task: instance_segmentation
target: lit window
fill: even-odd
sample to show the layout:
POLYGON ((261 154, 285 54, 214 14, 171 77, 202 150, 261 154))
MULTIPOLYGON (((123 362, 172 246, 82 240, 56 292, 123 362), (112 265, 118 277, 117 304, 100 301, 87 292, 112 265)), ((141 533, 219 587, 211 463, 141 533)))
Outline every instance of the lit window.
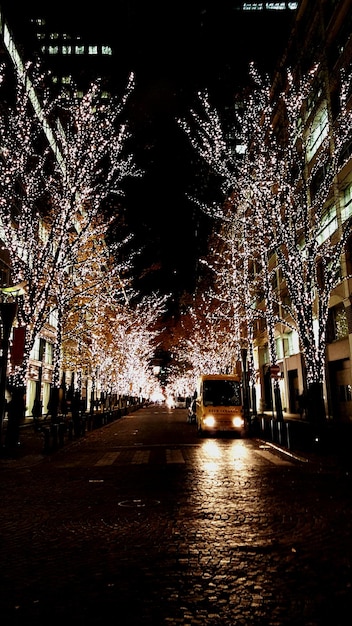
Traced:
POLYGON ((337 230, 338 226, 337 218, 336 213, 336 208, 333 204, 323 215, 321 220, 320 227, 317 237, 318 244, 321 245, 325 241, 337 230))
POLYGON ((62 76, 61 81, 62 84, 71 84, 71 77, 69 76, 62 76))
POLYGON ((297 331, 293 331, 289 333, 288 334, 288 355, 290 355, 299 354, 300 351, 299 338, 297 331))
POLYGON ((263 3, 244 3, 243 6, 243 10, 247 10, 251 11, 256 10, 262 10, 263 8, 263 3))
POLYGON ((57 55, 59 53, 59 49, 58 46, 48 46, 47 49, 48 54, 53 55, 57 55))
POLYGON ((48 322, 52 327, 57 328, 58 328, 58 315, 57 310, 51 310, 49 315, 48 322))
POLYGON ((72 54, 72 46, 68 45, 63 45, 62 48, 62 54, 65 55, 72 54))
POLYGON ((46 342, 45 349, 43 356, 43 362, 47 363, 48 364, 52 364, 53 362, 53 345, 48 342, 46 342))
POLYGON ((310 95, 307 100, 307 105, 306 118, 308 118, 313 112, 316 107, 316 103, 320 101, 321 98, 322 100, 322 86, 320 82, 315 88, 310 95))
POLYGON ((34 18, 30 21, 38 26, 44 26, 45 24, 45 20, 41 18, 34 18))
POLYGON ((343 205, 341 219, 342 217, 342 222, 346 221, 352 214, 352 183, 344 190, 343 199, 343 205))
POLYGON ((280 337, 275 339, 276 349, 276 354, 278 359, 283 359, 285 355, 284 356, 283 347, 283 342, 280 337))
POLYGON ((84 54, 85 51, 84 46, 85 45, 76 45, 75 48, 75 54, 80 55, 84 54))
POLYGON ((265 2, 267 3, 259 2, 248 2, 242 4, 242 9, 246 11, 257 11, 265 9, 270 10, 284 10, 288 9, 293 10, 297 9, 298 2, 265 2))
POLYGON ((88 50, 88 54, 91 55, 97 55, 98 53, 98 46, 96 45, 89 45, 88 50))
POLYGON ((286 8, 286 2, 269 2, 267 3, 266 4, 266 8, 270 10, 285 10, 286 8))
POLYGON ((102 54, 105 55, 110 55, 111 57, 112 53, 112 50, 110 46, 107 46, 103 45, 102 48, 102 54))
POLYGON ((308 137, 307 154, 309 161, 314 155, 317 151, 328 134, 328 113, 326 103, 323 104, 316 113, 314 118, 310 129, 310 133, 308 137))
POLYGON ((57 40, 59 38, 59 34, 57 33, 50 33, 49 35, 49 39, 53 40, 57 40))
POLYGON ((39 360, 40 344, 40 342, 39 337, 36 337, 34 344, 30 353, 30 358, 35 360, 39 360))

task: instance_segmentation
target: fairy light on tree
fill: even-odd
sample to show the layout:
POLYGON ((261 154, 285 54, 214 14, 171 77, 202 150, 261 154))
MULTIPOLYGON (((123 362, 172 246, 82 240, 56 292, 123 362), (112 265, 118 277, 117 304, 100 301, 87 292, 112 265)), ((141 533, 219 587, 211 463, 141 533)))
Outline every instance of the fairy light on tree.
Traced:
MULTIPOLYGON (((285 137, 278 136, 276 145, 277 163, 277 184, 272 190, 272 235, 279 266, 285 279, 290 302, 282 306, 286 315, 285 319, 293 322, 299 336, 305 363, 308 389, 308 416, 319 425, 325 416, 323 397, 323 385, 325 377, 326 331, 330 298, 334 288, 346 278, 340 271, 341 258, 351 231, 351 219, 341 220, 341 193, 338 187, 338 176, 350 158, 343 151, 352 138, 352 112, 346 105, 345 95, 351 80, 351 74, 342 76, 339 112, 335 119, 327 117, 319 137, 320 145, 315 142, 315 153, 312 152, 312 138, 316 136, 316 115, 306 109, 311 93, 318 92, 317 85, 324 79, 321 68, 315 66, 311 73, 296 83, 289 71, 287 75, 287 85, 278 103, 285 120, 285 137), (334 233, 327 237, 322 235, 322 226, 324 222, 324 214, 331 205, 335 205, 338 217, 334 233)), ((329 104, 321 96, 317 101, 313 100, 314 110, 329 109, 329 104)))
MULTIPOLYGON (((266 180, 269 174, 265 144, 267 130, 261 122, 263 113, 268 114, 268 101, 270 92, 268 83, 260 89, 257 88, 258 78, 252 66, 252 77, 255 88, 247 94, 236 111, 235 118, 235 127, 226 132, 218 112, 210 105, 208 94, 199 94, 201 113, 190 111, 191 122, 180 120, 180 125, 187 134, 194 148, 219 178, 223 197, 223 203, 210 206, 195 199, 200 208, 222 225, 222 231, 231 229, 231 237, 230 249, 236 242, 236 260, 232 255, 229 265, 223 267, 224 278, 223 283, 224 298, 231 302, 238 300, 238 293, 242 294, 242 305, 244 322, 239 342, 243 349, 248 349, 250 378, 252 389, 252 403, 255 412, 255 371, 253 357, 253 321, 261 314, 265 317, 267 325, 270 361, 274 366, 277 361, 275 338, 275 316, 273 310, 273 294, 271 277, 268 273, 268 254, 267 247, 270 236, 265 237, 265 226, 268 218, 256 219, 257 210, 261 208, 263 200, 263 190, 270 188, 271 180, 266 180), (260 312, 253 310, 249 277, 255 258, 260 260, 259 266, 263 269, 265 309, 260 312), (229 290, 236 265, 240 275, 240 281, 235 281, 245 286, 235 295, 234 290, 229 290), (257 149, 253 158, 253 146, 257 149)), ((280 393, 277 380, 274 384, 278 416, 282 415, 280 393)), ((217 276, 221 275, 218 263, 217 276)), ((210 249, 210 257, 215 253, 210 249)))
POLYGON ((180 331, 172 347, 173 357, 173 362, 171 374, 172 388, 178 388, 182 380, 182 388, 188 391, 188 395, 192 395, 195 388, 198 376, 203 373, 233 373, 237 351, 237 345, 230 321, 223 315, 219 307, 219 300, 214 293, 206 292, 197 302, 196 306, 188 308, 183 314, 180 331))
POLYGON ((13 371, 12 380, 14 386, 24 387, 30 355, 36 338, 49 318, 52 308, 56 307, 60 326, 63 313, 60 304, 65 301, 61 290, 74 278, 74 270, 79 252, 89 239, 104 237, 110 224, 102 212, 111 197, 122 196, 122 183, 126 177, 140 175, 127 148, 129 136, 126 125, 120 120, 126 99, 133 89, 133 75, 121 100, 111 100, 109 104, 101 102, 99 84, 93 84, 82 101, 42 98, 42 119, 50 120, 61 157, 57 159, 43 137, 42 122, 34 114, 22 78, 17 76, 16 92, 13 104, 2 108, 0 118, 0 142, 2 153, 0 172, 0 215, 1 239, 10 256, 12 283, 27 282, 27 291, 18 308, 18 323, 26 327, 24 362, 13 371))
MULTIPOLYGON (((277 366, 277 352, 275 336, 278 319, 278 299, 274 287, 277 270, 272 235, 271 190, 276 178, 275 167, 276 163, 267 147, 272 145, 271 127, 272 111, 270 100, 270 84, 267 77, 261 80, 253 64, 250 69, 253 89, 244 100, 239 125, 239 144, 247 147, 241 154, 241 162, 235 196, 237 207, 237 214, 234 219, 242 221, 242 235, 241 248, 243 252, 244 273, 243 278, 247 288, 247 293, 252 292, 252 299, 257 303, 254 310, 251 299, 247 300, 246 307, 250 320, 248 326, 253 337, 253 321, 264 317, 266 325, 270 366, 277 366)), ((277 417, 280 422, 283 418, 279 380, 277 376, 273 379, 273 391, 277 417)))
MULTIPOLYGON (((291 72, 287 71, 284 91, 277 96, 271 89, 267 79, 263 79, 252 66, 251 71, 254 87, 245 101, 240 124, 233 134, 242 138, 239 144, 246 146, 240 159, 236 155, 234 144, 222 131, 218 113, 212 109, 204 95, 200 99, 205 112, 204 118, 191 110, 192 123, 180 122, 196 151, 221 178, 225 205, 228 195, 232 196, 247 220, 248 258, 256 259, 261 270, 261 285, 264 296, 270 358, 272 365, 276 363, 275 331, 278 325, 297 330, 304 359, 313 418, 320 420, 323 414, 322 393, 325 366, 326 328, 330 296, 334 288, 347 276, 339 275, 340 263, 350 232, 350 219, 342 219, 341 196, 338 189, 339 177, 350 157, 346 148, 351 140, 351 110, 347 105, 347 95, 350 91, 351 74, 346 72, 341 76, 340 104, 338 116, 332 120, 329 104, 320 97, 324 90, 316 89, 321 100, 316 101, 311 97, 322 76, 321 68, 316 66, 296 83, 291 72), (324 238, 322 228, 324 214, 333 203, 336 210, 336 235, 324 238), (283 303, 280 292, 273 288, 273 277, 280 271, 286 284, 287 296, 283 303), (321 133, 317 137, 318 117, 324 121, 321 133), (306 107, 310 99, 313 104, 313 112, 306 107)), ((216 214, 221 217, 221 210, 216 206, 216 214)))
POLYGON ((240 215, 235 203, 227 203, 222 226, 220 230, 219 237, 221 244, 217 252, 218 261, 215 267, 214 278, 216 289, 221 305, 221 311, 228 324, 228 331, 232 336, 235 346, 234 361, 242 362, 243 378, 243 389, 245 410, 248 419, 248 412, 251 406, 253 414, 256 414, 256 375, 253 350, 253 326, 256 315, 253 306, 253 285, 249 279, 249 259, 248 250, 249 240, 247 236, 247 220, 245 215, 240 215))
POLYGON ((151 373, 151 363, 155 350, 157 334, 153 327, 164 308, 165 297, 147 296, 136 306, 124 303, 95 303, 93 311, 89 311, 89 305, 76 311, 72 326, 75 330, 64 335, 63 339, 64 351, 63 366, 68 370, 81 371, 84 376, 89 372, 89 376, 95 378, 96 390, 98 381, 100 390, 106 395, 122 396, 139 395, 149 396, 155 383, 151 373))

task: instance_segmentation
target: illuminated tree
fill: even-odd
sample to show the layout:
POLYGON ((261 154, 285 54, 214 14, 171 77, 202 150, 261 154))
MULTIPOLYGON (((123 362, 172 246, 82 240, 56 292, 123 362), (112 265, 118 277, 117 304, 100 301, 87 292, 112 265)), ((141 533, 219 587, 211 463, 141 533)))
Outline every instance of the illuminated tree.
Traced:
MULTIPOLYGON (((230 198, 234 205, 234 221, 242 214, 246 219, 247 260, 257 260, 264 298, 271 363, 276 363, 275 340, 275 326, 279 323, 286 328, 297 330, 305 364, 312 419, 320 420, 323 415, 322 386, 324 380, 327 318, 331 291, 347 276, 339 272, 341 259, 350 231, 350 219, 344 211, 339 186, 339 176, 350 158, 347 148, 351 140, 351 111, 347 105, 351 76, 342 75, 338 112, 333 119, 327 100, 321 95, 326 93, 322 87, 324 76, 321 68, 315 67, 305 77, 296 81, 291 72, 287 71, 282 92, 277 95, 271 88, 267 79, 262 79, 252 67, 253 88, 244 100, 238 125, 228 135, 223 129, 219 115, 210 105, 207 96, 201 95, 200 100, 206 116, 192 112, 193 123, 180 122, 195 148, 221 180, 224 202, 230 198), (272 277, 280 271, 285 282, 287 294, 284 302, 281 297, 282 292, 273 290, 272 277), (334 232, 327 238, 323 227, 326 215, 331 208, 336 215, 334 232)), ((221 217, 222 207, 204 207, 221 217)))
POLYGON ((319 425, 325 414, 323 400, 323 384, 325 377, 326 332, 330 298, 333 291, 347 276, 341 269, 341 260, 347 240, 351 233, 351 218, 344 214, 342 203, 342 194, 339 187, 339 178, 350 157, 345 150, 352 138, 352 115, 346 104, 346 96, 350 87, 351 76, 341 76, 339 109, 333 119, 326 96, 314 98, 314 94, 325 93, 320 87, 325 78, 322 69, 316 66, 309 75, 296 82, 289 71, 282 92, 274 103, 270 124, 268 118, 266 128, 268 145, 273 175, 270 182, 270 197, 260 213, 269 212, 270 220, 267 231, 272 241, 272 248, 277 256, 278 267, 286 284, 287 298, 280 302, 282 323, 297 330, 305 363, 308 391, 308 416, 319 425), (324 227, 326 217, 333 209, 336 217, 333 228, 327 234, 324 227), (275 124, 274 110, 278 111, 279 122, 275 124))
MULTIPOLYGON (((207 93, 199 94, 200 112, 191 110, 191 121, 180 120, 180 124, 188 136, 194 148, 218 178, 223 200, 209 205, 194 199, 200 208, 214 218, 214 227, 218 232, 218 242, 210 251, 211 259, 219 250, 214 274, 217 283, 221 283, 217 291, 228 307, 228 315, 241 320, 241 327, 236 326, 238 350, 248 350, 250 380, 252 388, 252 404, 255 413, 255 371, 253 357, 253 321, 261 316, 266 319, 270 360, 271 364, 276 364, 274 299, 269 264, 270 247, 272 236, 268 227, 268 219, 262 209, 270 189, 271 172, 266 141, 267 130, 262 123, 263 113, 272 115, 272 108, 268 105, 269 87, 266 83, 244 95, 244 99, 237 103, 233 125, 226 129, 217 110, 212 107, 207 93), (253 301, 260 292, 263 296, 261 308, 253 311, 253 301), (261 274, 256 273, 261 267, 261 274)), ((280 399, 277 380, 275 382, 278 407, 280 399)))
POLYGON ((218 302, 217 312, 225 320, 235 348, 233 357, 233 361, 241 362, 243 373, 243 385, 244 403, 246 411, 251 405, 253 414, 256 414, 256 372, 253 349, 253 329, 254 323, 258 316, 258 311, 252 306, 257 294, 257 286, 250 273, 253 265, 253 260, 249 252, 250 244, 248 222, 245 212, 241 211, 241 206, 235 208, 236 214, 235 216, 233 204, 228 203, 228 207, 224 207, 222 224, 218 232, 219 243, 215 248, 215 263, 213 260, 215 294, 218 302))
MULTIPOLYGON (((74 281, 66 274, 66 282, 57 287, 57 301, 60 296, 60 302, 58 307, 63 313, 61 321, 57 329, 58 335, 57 348, 54 361, 53 387, 59 387, 61 371, 65 372, 65 377, 70 372, 76 375, 76 391, 81 391, 80 385, 85 374, 94 371, 95 357, 92 351, 93 339, 99 337, 99 341, 105 345, 111 336, 110 310, 120 306, 126 306, 129 298, 133 292, 130 287, 130 261, 117 262, 118 252, 115 248, 123 247, 124 242, 115 245, 113 253, 106 245, 104 238, 90 237, 77 256, 74 268, 74 281)), ((53 394, 57 396, 57 391, 53 390, 53 394)))
POLYGON ((219 301, 215 294, 210 292, 204 294, 198 301, 196 306, 189 308, 183 315, 182 323, 185 329, 184 334, 179 336, 179 341, 173 347, 173 361, 177 364, 173 366, 171 379, 175 381, 174 386, 179 384, 180 380, 189 382, 183 384, 185 389, 194 392, 198 376, 203 373, 230 373, 234 371, 237 358, 237 345, 235 335, 232 331, 231 322, 223 315, 219 305, 219 301))
POLYGON ((109 226, 104 210, 115 197, 121 195, 123 182, 126 177, 138 175, 127 147, 129 136, 126 126, 121 119, 126 99, 133 89, 133 76, 121 101, 111 99, 107 105, 102 99, 98 83, 93 84, 82 100, 51 99, 43 92, 41 105, 33 95, 43 77, 37 75, 35 82, 31 82, 28 75, 17 75, 15 98, 0 110, 0 141, 2 156, 0 167, 0 216, 1 240, 9 255, 12 283, 26 283, 26 294, 18 303, 18 323, 26 328, 23 363, 13 372, 12 383, 23 387, 26 379, 29 358, 35 339, 49 318, 51 312, 55 308, 60 325, 64 311, 62 306, 66 299, 69 280, 74 281, 80 251, 90 240, 104 237, 109 226))
POLYGON ((136 305, 130 302, 114 302, 101 298, 86 304, 85 308, 80 309, 74 315, 79 320, 75 324, 76 332, 64 336, 64 364, 67 369, 82 372, 88 370, 106 396, 117 395, 150 397, 158 383, 152 373, 152 361, 157 344, 157 331, 155 327, 156 320, 164 312, 165 298, 154 295, 143 297, 136 305))

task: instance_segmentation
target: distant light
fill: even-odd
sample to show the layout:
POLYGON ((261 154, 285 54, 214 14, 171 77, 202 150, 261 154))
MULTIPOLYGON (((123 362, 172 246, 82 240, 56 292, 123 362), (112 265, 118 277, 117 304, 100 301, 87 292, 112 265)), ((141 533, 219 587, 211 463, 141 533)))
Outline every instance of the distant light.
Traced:
POLYGON ((298 2, 248 2, 242 4, 242 9, 246 11, 260 11, 265 9, 270 10, 286 10, 284 9, 295 10, 298 6, 298 2))
POLYGON ((166 400, 166 404, 168 408, 172 408, 174 404, 174 401, 172 397, 170 395, 166 400))
POLYGON ((150 398, 153 403, 161 403, 164 401, 164 397, 162 393, 160 392, 155 392, 151 394, 151 398, 150 398))

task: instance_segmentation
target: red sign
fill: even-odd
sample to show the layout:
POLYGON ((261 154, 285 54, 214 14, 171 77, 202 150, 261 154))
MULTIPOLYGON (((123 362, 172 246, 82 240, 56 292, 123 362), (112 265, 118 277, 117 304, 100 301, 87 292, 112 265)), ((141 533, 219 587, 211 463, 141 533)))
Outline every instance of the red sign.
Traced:
POLYGON ((270 373, 272 378, 278 378, 278 377, 280 373, 280 366, 278 365, 273 365, 271 366, 270 367, 270 373))
POLYGON ((18 366, 22 364, 24 355, 25 337, 26 330, 25 325, 21 327, 13 327, 13 343, 11 353, 11 361, 14 366, 18 366))

